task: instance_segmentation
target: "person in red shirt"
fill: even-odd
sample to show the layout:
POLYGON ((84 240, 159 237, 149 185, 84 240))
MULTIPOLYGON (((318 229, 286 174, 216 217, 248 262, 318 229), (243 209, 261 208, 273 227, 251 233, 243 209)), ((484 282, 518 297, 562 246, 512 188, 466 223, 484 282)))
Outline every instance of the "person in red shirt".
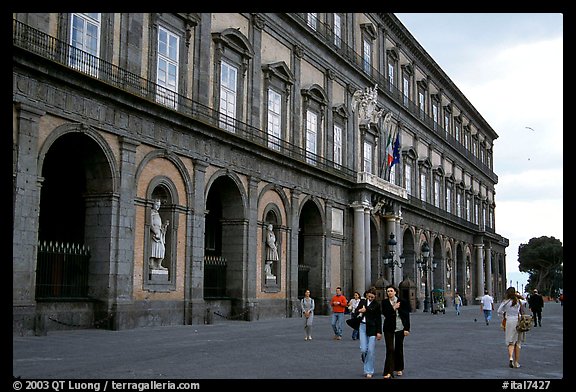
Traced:
POLYGON ((341 287, 336 287, 336 294, 332 297, 331 301, 332 313, 331 324, 335 335, 333 339, 338 340, 342 340, 343 327, 345 315, 345 311, 347 307, 347 299, 342 293, 341 287))

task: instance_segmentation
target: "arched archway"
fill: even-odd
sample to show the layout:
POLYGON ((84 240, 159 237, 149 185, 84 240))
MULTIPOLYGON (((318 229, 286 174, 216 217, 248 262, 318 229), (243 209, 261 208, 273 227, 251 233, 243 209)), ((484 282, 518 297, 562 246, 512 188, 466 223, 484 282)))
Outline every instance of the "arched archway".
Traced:
POLYGON ((207 194, 206 202, 205 233, 204 299, 242 299, 245 286, 244 268, 247 222, 245 218, 244 201, 238 185, 232 178, 226 175, 222 175, 214 180, 211 184, 207 194))
POLYGON ((39 230, 39 245, 36 273, 36 298, 48 299, 67 298, 90 298, 105 299, 108 293, 108 280, 104 277, 109 275, 112 242, 110 229, 113 222, 113 180, 111 164, 101 146, 85 132, 66 132, 53 141, 42 160, 42 173, 43 181, 40 199, 39 230))
MULTIPOLYGON (((298 298, 302 298, 306 289, 310 289, 312 297, 319 299, 324 296, 323 283, 323 276, 325 256, 324 253, 324 237, 322 219, 319 208, 312 200, 307 200, 303 206, 300 215, 299 224, 298 247, 298 298)), ((318 306, 321 302, 317 301, 318 306)))

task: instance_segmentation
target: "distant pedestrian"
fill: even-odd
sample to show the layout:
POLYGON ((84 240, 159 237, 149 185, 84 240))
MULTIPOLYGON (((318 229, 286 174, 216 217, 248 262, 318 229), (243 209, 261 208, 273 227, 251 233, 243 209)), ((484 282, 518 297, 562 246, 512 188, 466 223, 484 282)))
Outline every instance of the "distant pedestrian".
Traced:
POLYGON ((484 295, 481 299, 481 302, 480 306, 482 311, 483 311, 484 316, 486 325, 489 325, 489 323, 492 317, 492 312, 494 309, 494 302, 493 297, 488 294, 488 290, 484 290, 484 295))
POLYGON ((533 314, 534 327, 539 326, 541 327, 542 314, 542 310, 544 306, 544 303, 542 295, 540 295, 537 289, 534 289, 532 294, 528 300, 528 305, 533 314))
POLYGON ((505 291, 504 299, 499 306, 497 312, 499 316, 506 318, 505 331, 505 341, 507 348, 509 359, 509 368, 520 368, 519 360, 521 347, 521 343, 525 340, 525 332, 518 332, 516 328, 521 310, 521 306, 525 306, 523 297, 517 293, 515 287, 510 287, 505 291))
POLYGON ((315 304, 314 299, 310 297, 310 290, 306 289, 304 296, 301 301, 301 305, 302 315, 304 318, 304 322, 305 336, 304 340, 312 340, 311 334, 314 316, 314 312, 315 304))
MULTIPOLYGON (((355 291, 353 295, 353 297, 348 303, 348 309, 350 313, 350 317, 352 318, 354 317, 354 313, 361 299, 360 293, 356 291, 355 291)), ((359 339, 359 329, 354 329, 352 333, 352 340, 356 340, 359 339)))
POLYGON ((331 323, 334 333, 333 339, 338 340, 342 339, 343 328, 345 313, 347 306, 347 299, 342 293, 341 287, 336 287, 336 294, 332 298, 330 303, 332 308, 332 312, 331 323))
POLYGON ((383 330, 386 346, 386 354, 383 375, 384 379, 390 379, 395 375, 399 377, 403 375, 404 367, 404 352, 403 350, 404 338, 410 334, 410 314, 411 308, 408 300, 398 298, 398 290, 392 285, 386 286, 386 295, 382 302, 381 309, 384 316, 383 330))
POLYGON ((376 340, 381 340, 382 334, 382 320, 380 304, 375 300, 376 293, 374 288, 370 288, 365 294, 365 298, 361 300, 356 309, 356 316, 360 315, 362 318, 360 325, 359 332, 361 357, 363 364, 363 369, 364 377, 369 378, 373 377, 374 370, 375 356, 376 340))
POLYGON ((455 308, 456 314, 456 315, 460 315, 461 308, 462 304, 462 299, 458 292, 455 292, 453 302, 455 308))

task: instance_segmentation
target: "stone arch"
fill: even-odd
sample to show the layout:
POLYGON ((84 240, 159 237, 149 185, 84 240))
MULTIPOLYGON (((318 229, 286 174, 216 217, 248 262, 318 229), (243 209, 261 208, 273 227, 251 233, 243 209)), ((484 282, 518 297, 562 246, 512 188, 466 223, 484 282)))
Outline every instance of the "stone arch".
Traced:
POLYGON ((114 257, 114 242, 111 233, 116 221, 119 177, 116 162, 110 146, 97 130, 78 123, 68 123, 55 128, 48 136, 39 150, 39 171, 43 178, 39 206, 39 224, 38 239, 43 244, 60 244, 62 250, 67 247, 85 248, 89 250, 89 254, 85 261, 75 265, 74 272, 64 265, 60 268, 54 264, 44 264, 40 256, 44 248, 39 248, 36 276, 37 285, 58 289, 58 293, 36 293, 41 296, 58 297, 70 295, 77 298, 93 298, 105 300, 109 297, 108 278, 114 257), (66 293, 65 287, 81 287, 73 293, 66 293), (66 279, 83 282, 82 284, 67 285, 66 279))
MULTIPOLYGON (((308 196, 301 203, 299 207, 298 236, 298 287, 297 289, 298 297, 302 297, 305 289, 310 289, 312 293, 312 297, 319 299, 327 295, 324 283, 325 259, 326 261, 325 248, 325 216, 318 200, 314 197, 308 196)), ((316 302, 320 304, 321 300, 316 302)))

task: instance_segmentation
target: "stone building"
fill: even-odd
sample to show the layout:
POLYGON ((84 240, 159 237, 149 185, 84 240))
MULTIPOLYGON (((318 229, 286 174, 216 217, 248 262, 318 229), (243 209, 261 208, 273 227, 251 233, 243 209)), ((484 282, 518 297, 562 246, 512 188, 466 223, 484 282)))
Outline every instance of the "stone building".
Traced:
POLYGON ((218 317, 248 320, 299 315, 298 299, 310 288, 319 313, 329 314, 328 301, 339 285, 347 296, 373 285, 411 283, 416 311, 426 310, 431 290, 441 289, 448 299, 456 289, 469 305, 487 289, 498 299, 506 286, 505 239, 496 233, 494 156, 493 145, 498 135, 393 14, 333 13, 278 14, 256 13, 13 13, 13 331, 28 334, 73 327, 124 329, 144 326, 207 323, 218 317), (160 236, 152 230, 152 208, 160 200, 158 221, 163 221, 161 266, 150 263, 152 244, 160 236))

